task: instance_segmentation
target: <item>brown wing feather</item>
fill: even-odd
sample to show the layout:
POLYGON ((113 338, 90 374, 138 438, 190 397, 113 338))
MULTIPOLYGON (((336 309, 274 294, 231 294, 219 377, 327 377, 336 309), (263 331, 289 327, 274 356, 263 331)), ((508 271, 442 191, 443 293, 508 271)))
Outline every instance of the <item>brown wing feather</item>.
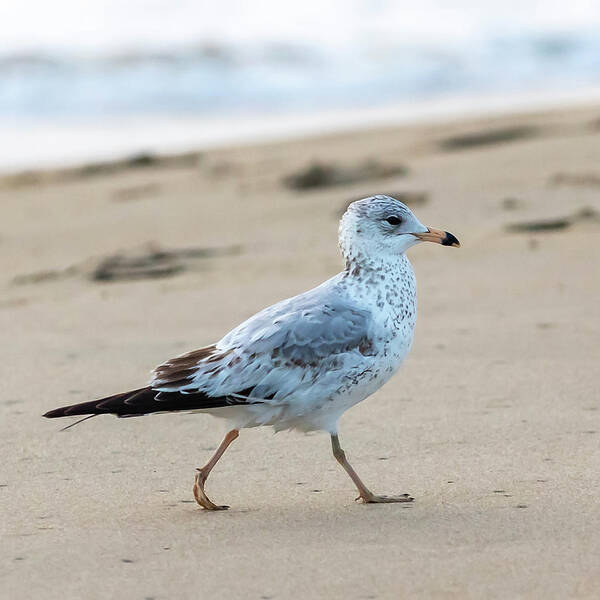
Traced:
POLYGON ((211 345, 187 353, 169 360, 155 368, 153 372, 153 381, 155 385, 164 385, 173 386, 184 385, 192 379, 200 362, 210 363, 219 361, 232 351, 230 350, 225 352, 217 350, 216 345, 211 345))
POLYGON ((152 385, 147 387, 93 401, 57 408, 43 415, 49 418, 78 415, 102 414, 111 413, 121 417, 136 416, 159 412, 183 411, 198 410, 244 404, 244 396, 249 395, 251 390, 242 390, 239 395, 214 397, 200 391, 188 390, 181 392, 173 388, 184 387, 192 381, 200 363, 217 363, 233 351, 222 352, 212 345, 176 357, 156 367, 152 385), (167 387, 172 391, 160 391, 160 387, 167 387))

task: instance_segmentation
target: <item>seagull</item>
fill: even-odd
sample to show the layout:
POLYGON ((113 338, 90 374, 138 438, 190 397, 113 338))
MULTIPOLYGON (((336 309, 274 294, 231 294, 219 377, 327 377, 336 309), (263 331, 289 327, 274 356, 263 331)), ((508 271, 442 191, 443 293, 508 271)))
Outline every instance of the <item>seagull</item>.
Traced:
POLYGON ((316 288, 272 305, 248 319, 215 343, 168 360, 154 369, 150 385, 97 400, 58 408, 45 413, 46 418, 88 415, 79 422, 101 414, 129 417, 168 412, 203 412, 226 420, 228 432, 210 460, 197 470, 193 490, 196 501, 205 509, 214 511, 229 508, 211 501, 204 490, 208 476, 231 443, 238 437, 240 429, 261 426, 272 426, 275 430, 324 431, 330 433, 333 455, 351 478, 360 495, 355 499, 365 503, 412 502, 410 494, 395 496, 376 495, 368 489, 348 461, 339 440, 338 425, 342 413, 371 395, 387 382, 399 368, 411 347, 416 319, 416 279, 405 252, 414 245, 426 241, 459 248, 459 242, 453 234, 424 226, 406 205, 389 196, 377 195, 350 203, 341 219, 339 229, 339 246, 345 261, 345 269, 316 288))

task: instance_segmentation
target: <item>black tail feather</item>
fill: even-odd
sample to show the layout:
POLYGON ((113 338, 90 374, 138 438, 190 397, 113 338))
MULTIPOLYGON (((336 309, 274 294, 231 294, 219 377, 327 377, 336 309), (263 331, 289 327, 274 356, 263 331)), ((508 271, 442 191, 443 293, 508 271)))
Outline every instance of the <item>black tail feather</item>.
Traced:
POLYGON ((150 387, 146 387, 93 401, 56 408, 42 415, 47 418, 55 418, 67 416, 108 414, 112 414, 122 417, 140 416, 153 413, 162 412, 188 411, 244 404, 243 400, 230 397, 212 397, 200 392, 191 393, 171 392, 161 392, 150 387))

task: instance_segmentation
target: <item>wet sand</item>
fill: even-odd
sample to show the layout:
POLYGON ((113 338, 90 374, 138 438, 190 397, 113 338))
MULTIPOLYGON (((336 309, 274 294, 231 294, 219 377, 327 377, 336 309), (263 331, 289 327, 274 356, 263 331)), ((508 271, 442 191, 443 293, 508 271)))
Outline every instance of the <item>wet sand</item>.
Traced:
POLYGON ((590 108, 367 131, 251 147, 223 149, 171 158, 139 157, 125 164, 13 176, 0 181, 0 326, 2 333, 3 390, 0 399, 1 596, 8 598, 380 598, 596 598, 600 592, 600 455, 599 340, 600 330, 600 106, 590 108), (358 505, 351 481, 331 458, 328 435, 273 434, 267 429, 244 431, 209 479, 208 492, 216 502, 232 505, 228 512, 207 513, 192 502, 193 474, 221 440, 222 422, 203 415, 160 415, 135 419, 95 418, 63 434, 58 429, 69 421, 46 421, 39 415, 57 406, 103 396, 143 385, 151 368, 168 357, 215 341, 232 327, 266 305, 316 285, 342 268, 336 244, 338 215, 347 202, 377 192, 407 198, 423 223, 454 232, 463 244, 460 251, 426 244, 409 251, 419 282, 419 317, 413 351, 400 373, 378 393, 344 415, 340 436, 348 456, 367 483, 378 493, 412 493, 413 505, 358 505))

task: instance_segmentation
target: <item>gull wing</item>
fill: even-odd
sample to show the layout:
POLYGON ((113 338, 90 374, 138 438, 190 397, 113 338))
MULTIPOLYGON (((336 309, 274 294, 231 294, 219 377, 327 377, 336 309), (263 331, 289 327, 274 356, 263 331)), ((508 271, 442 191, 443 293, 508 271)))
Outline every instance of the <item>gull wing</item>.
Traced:
POLYGON ((151 388, 163 392, 189 394, 203 393, 210 397, 230 397, 235 404, 241 401, 278 403, 309 389, 320 394, 331 387, 333 380, 340 382, 342 372, 349 377, 365 366, 365 357, 371 356, 370 313, 349 303, 330 281, 318 288, 265 309, 236 328, 215 345, 170 360, 155 369, 151 388))

